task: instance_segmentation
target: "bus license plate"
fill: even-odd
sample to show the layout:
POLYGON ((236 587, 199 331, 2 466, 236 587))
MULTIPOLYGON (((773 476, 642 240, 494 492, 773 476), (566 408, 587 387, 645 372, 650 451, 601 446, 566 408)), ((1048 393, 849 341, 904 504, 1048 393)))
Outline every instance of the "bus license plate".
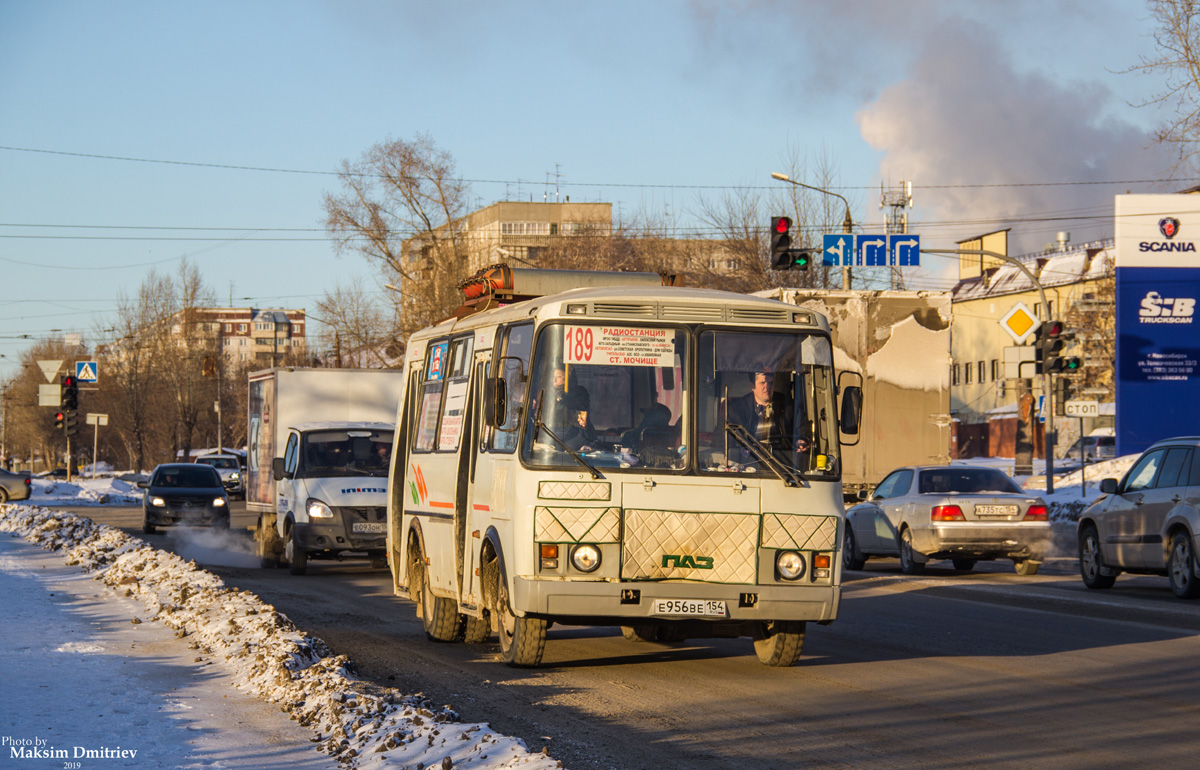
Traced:
POLYGON ((725 617, 727 613, 725 601, 715 600, 692 600, 670 599, 656 599, 654 606, 654 614, 659 615, 711 616, 720 617, 725 617))
POLYGON ((352 524, 352 532, 364 534, 386 534, 386 522, 357 522, 352 524))

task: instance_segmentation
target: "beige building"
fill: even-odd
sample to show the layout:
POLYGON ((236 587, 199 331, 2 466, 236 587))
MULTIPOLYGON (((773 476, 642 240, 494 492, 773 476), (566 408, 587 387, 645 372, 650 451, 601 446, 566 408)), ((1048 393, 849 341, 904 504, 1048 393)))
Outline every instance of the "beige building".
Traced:
MULTIPOLYGON (((251 362, 264 366, 270 366, 289 355, 302 354, 306 348, 306 317, 304 309, 210 308, 197 308, 194 317, 198 332, 216 337, 222 353, 229 363, 251 362)), ((181 333, 180 323, 172 325, 174 334, 181 333)))
MULTIPOLYGON (((1110 240, 1079 245, 1060 245, 1060 250, 1017 257, 1044 287, 1049 312, 1045 312, 1037 287, 1017 266, 991 257, 964 257, 960 265, 960 282, 952 289, 953 319, 951 378, 951 409, 956 419, 956 446, 958 456, 1012 456, 1013 429, 1017 412, 1017 380, 1006 377, 1003 349, 1016 344, 1000 321, 1019 301, 1039 318, 1061 320, 1078 336, 1067 342, 1062 354, 1084 357, 1084 380, 1111 383, 1111 361, 1090 353, 1105 341, 1088 339, 1097 333, 1087 317, 1112 313, 1112 268, 1115 244, 1110 240), (1088 367, 1107 367, 1107 376, 1102 372, 1088 372, 1088 367)), ((1059 422, 1059 449, 1068 445, 1080 428, 1077 418, 1059 422)), ((983 250, 1004 253, 1007 237, 983 246, 983 250)), ((1034 397, 1043 395, 1040 376, 1032 381, 1034 397)), ((1112 400, 1111 392, 1098 398, 1101 402, 1112 400)), ((981 247, 964 242, 960 247, 966 249, 981 247)))

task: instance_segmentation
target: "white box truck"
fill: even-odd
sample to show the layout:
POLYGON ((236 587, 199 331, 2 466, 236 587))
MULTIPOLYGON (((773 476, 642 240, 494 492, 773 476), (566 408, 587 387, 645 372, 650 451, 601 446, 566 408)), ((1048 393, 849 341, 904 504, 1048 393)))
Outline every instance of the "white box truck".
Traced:
POLYGON ((403 375, 402 370, 272 368, 249 374, 248 421, 249 446, 246 487, 247 510, 258 513, 255 537, 263 566, 288 564, 292 574, 305 574, 308 558, 337 558, 350 553, 363 553, 379 567, 385 567, 387 486, 394 436, 394 424, 403 375))

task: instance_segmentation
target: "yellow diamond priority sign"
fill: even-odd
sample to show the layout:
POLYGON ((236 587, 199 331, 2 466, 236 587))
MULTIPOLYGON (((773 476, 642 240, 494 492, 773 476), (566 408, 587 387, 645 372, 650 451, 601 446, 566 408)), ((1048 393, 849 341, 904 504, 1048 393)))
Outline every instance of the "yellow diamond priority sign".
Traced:
POLYGON ((1000 324, 1014 340, 1017 344, 1021 344, 1040 327, 1041 323, 1037 318, 1022 302, 1018 301, 1000 320, 1000 324))

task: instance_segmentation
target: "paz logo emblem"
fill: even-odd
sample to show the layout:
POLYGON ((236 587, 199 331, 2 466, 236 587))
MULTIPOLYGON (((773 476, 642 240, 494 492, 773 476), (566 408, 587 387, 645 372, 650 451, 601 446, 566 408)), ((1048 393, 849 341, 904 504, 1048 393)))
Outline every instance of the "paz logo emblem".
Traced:
POLYGON ((1171 217, 1165 217, 1159 220, 1158 226, 1160 231, 1165 238, 1171 239, 1179 232, 1180 226, 1180 222, 1177 218, 1171 217))

